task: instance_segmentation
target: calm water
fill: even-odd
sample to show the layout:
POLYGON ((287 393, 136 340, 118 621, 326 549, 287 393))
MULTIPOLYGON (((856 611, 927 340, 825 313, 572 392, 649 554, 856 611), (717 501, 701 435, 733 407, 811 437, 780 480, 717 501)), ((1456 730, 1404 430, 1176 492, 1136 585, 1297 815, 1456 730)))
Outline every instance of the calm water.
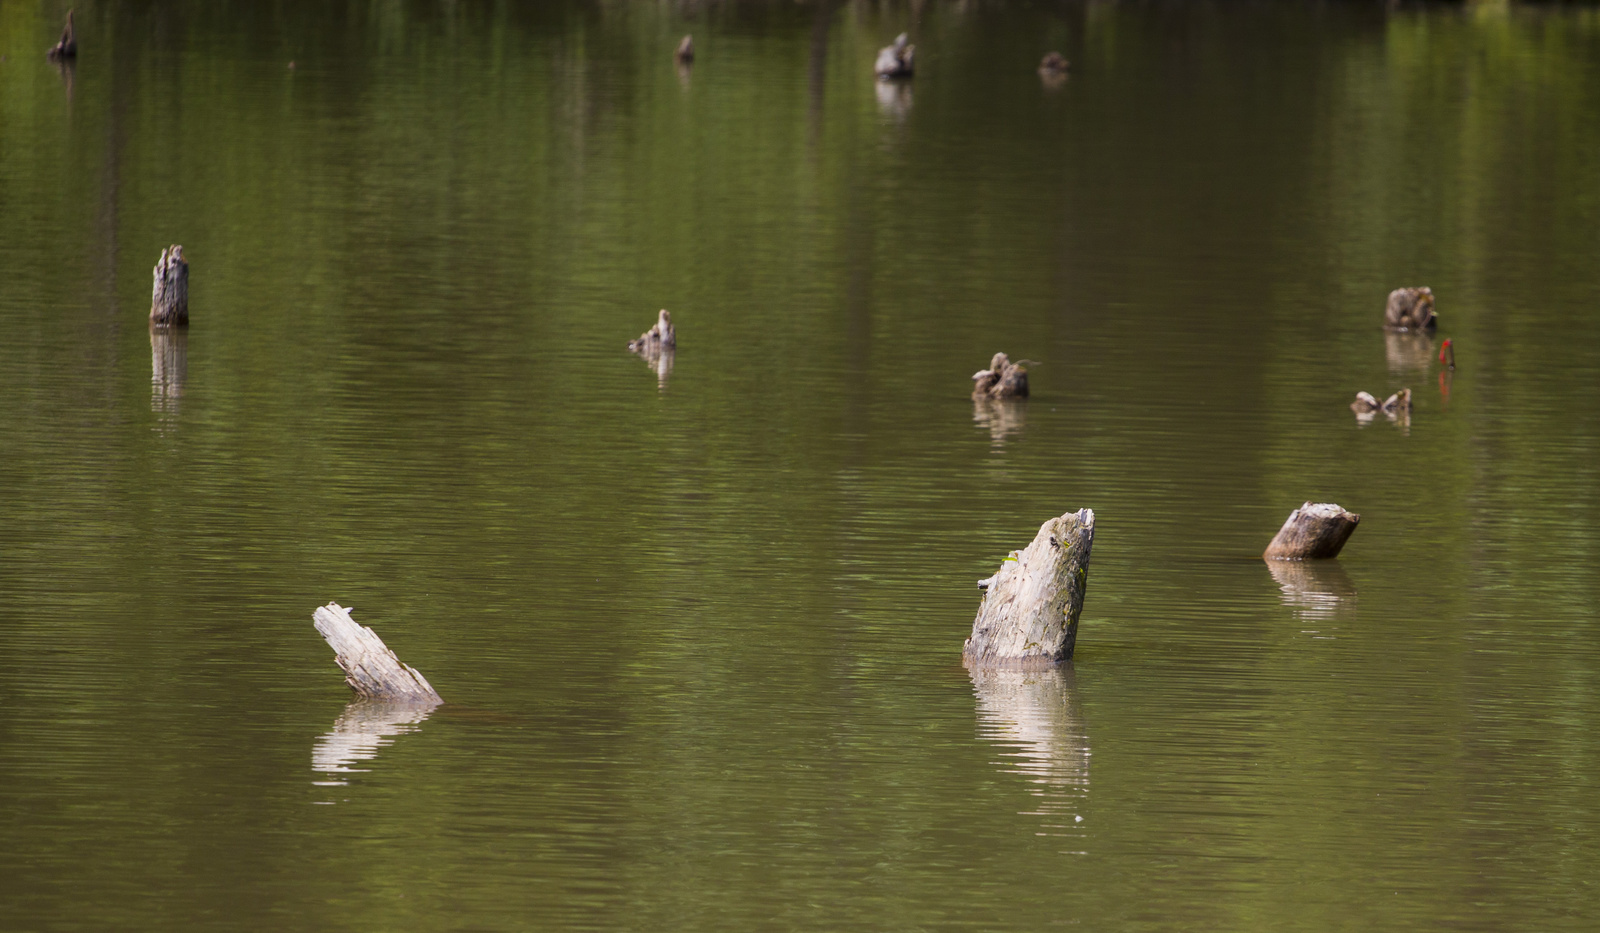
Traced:
POLYGON ((65 5, 0 0, 0 926, 3 930, 1160 930, 1587 929, 1600 903, 1600 9, 1581 5, 1295 3, 887 4, 79 3, 80 61, 64 74, 43 60, 65 5), (1048 517, 1087 505, 1100 525, 1075 664, 1059 673, 969 675, 958 662, 984 577, 1048 517), (354 705, 309 616, 330 599, 350 605, 450 701, 428 714, 354 705), (1255 555, 1304 499, 1340 502, 1364 520, 1337 564, 1270 569, 1255 555), (151 265, 170 242, 191 259, 191 330, 171 340, 147 333, 151 265), (999 349, 1038 361, 1027 403, 975 408, 966 378, 999 349), (1431 285, 1443 322, 1436 340, 1387 340, 1378 325, 1389 288, 1431 285), (881 87, 869 75, 876 48, 907 27, 920 49, 914 84, 881 87), (681 347, 661 375, 623 349, 667 306, 681 347), (1417 394, 1411 424, 1357 423, 1347 401, 1408 386, 1417 394), (1047 88, 1032 69, 1052 47, 1074 60, 1070 80, 1047 88), (692 71, 675 69, 670 49, 691 31, 701 51, 692 71), (1444 336, 1459 350, 1453 377, 1431 362, 1444 336))

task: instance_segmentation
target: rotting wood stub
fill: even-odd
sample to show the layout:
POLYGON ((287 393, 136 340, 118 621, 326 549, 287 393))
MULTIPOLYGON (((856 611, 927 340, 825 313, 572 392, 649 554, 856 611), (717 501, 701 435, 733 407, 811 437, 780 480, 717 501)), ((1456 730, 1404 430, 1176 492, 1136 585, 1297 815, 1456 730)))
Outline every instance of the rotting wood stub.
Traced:
POLYGON ((1290 560, 1329 559, 1338 555, 1360 521, 1360 515, 1346 511, 1335 503, 1313 503, 1308 501, 1291 513, 1262 556, 1268 560, 1290 560))
POLYGON ((346 675, 346 681, 359 696, 400 702, 441 703, 442 699, 421 673, 400 661, 371 628, 356 623, 350 615, 351 610, 332 602, 314 611, 314 626, 334 650, 337 662, 346 675))
POLYGON ((1071 658, 1085 592, 1094 531, 1094 512, 1088 508, 1050 519, 1041 526, 1031 545, 1006 557, 997 573, 979 584, 985 591, 971 634, 963 646, 963 661, 967 666, 1018 669, 1050 668, 1071 658))

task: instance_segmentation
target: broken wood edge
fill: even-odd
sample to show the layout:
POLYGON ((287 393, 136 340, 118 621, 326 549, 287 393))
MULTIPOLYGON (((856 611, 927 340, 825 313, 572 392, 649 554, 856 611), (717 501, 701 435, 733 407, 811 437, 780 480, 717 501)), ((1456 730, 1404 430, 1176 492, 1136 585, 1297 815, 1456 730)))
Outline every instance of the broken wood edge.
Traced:
POLYGON ((188 325, 188 287, 189 265, 183 257, 183 246, 174 244, 163 251, 153 270, 152 302, 149 320, 153 327, 183 327, 188 325))
POLYGON ((313 617, 314 626, 335 652, 337 663, 346 675, 346 682, 359 697, 383 701, 439 704, 444 701, 422 674, 399 660, 370 627, 360 626, 350 615, 351 610, 331 602, 315 610, 313 617))
POLYGON ((1330 559, 1338 555, 1360 521, 1360 516, 1331 503, 1314 503, 1307 501, 1299 508, 1292 511, 1261 557, 1266 560, 1293 560, 1330 559))

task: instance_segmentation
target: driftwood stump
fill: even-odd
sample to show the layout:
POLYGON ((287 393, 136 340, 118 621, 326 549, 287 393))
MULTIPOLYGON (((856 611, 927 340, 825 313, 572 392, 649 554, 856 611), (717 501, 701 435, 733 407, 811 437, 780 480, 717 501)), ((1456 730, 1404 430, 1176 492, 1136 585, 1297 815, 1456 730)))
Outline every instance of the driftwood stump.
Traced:
POLYGON ((1359 392, 1349 407, 1360 416, 1370 416, 1380 411, 1393 418, 1409 414, 1412 407, 1412 394, 1410 388, 1404 388, 1380 403, 1375 397, 1365 391, 1359 392))
POLYGON ((1088 508, 1050 519, 1041 526, 1033 542, 1021 552, 1015 551, 1004 560, 998 573, 978 584, 986 591, 963 651, 963 661, 969 667, 994 667, 1016 669, 1045 669, 1071 658, 1075 643, 1076 630, 1086 589, 1088 568, 1094 533, 1094 512, 1088 508))
POLYGON ((395 701, 438 703, 443 701, 422 674, 401 662, 372 630, 355 622, 346 608, 330 603, 314 612, 314 626, 336 652, 336 661, 345 672, 347 684, 361 697, 395 701))
POLYGON ((685 35, 682 39, 675 53, 675 58, 678 63, 683 64, 693 63, 695 56, 694 44, 691 35, 685 35))
POLYGON ((1429 287, 1408 287, 1393 290, 1389 295, 1385 313, 1385 328, 1397 331, 1421 331, 1433 328, 1436 324, 1433 293, 1429 287))
POLYGON ((59 41, 47 51, 47 58, 53 61, 59 61, 76 58, 76 48, 74 22, 74 11, 69 9, 64 29, 59 41))
POLYGON ((181 245, 173 245, 163 252, 153 271, 153 287, 150 323, 158 327, 187 326, 188 322, 187 292, 188 286, 188 264, 183 258, 183 249, 181 245))
POLYGON ((629 342, 628 349, 651 360, 662 351, 675 349, 675 331, 668 310, 662 309, 659 313, 657 323, 639 337, 629 342))
POLYGON ((1056 51, 1051 51, 1044 56, 1038 69, 1041 74, 1066 74, 1070 69, 1070 62, 1060 53, 1056 51))
POLYGON ((914 46, 909 44, 908 34, 902 33, 895 39, 893 44, 881 49, 876 60, 874 68, 876 75, 882 79, 911 77, 914 72, 914 46))
POLYGON ((1292 512, 1263 555, 1266 560, 1298 560, 1331 558, 1336 557, 1360 521, 1360 516, 1346 511, 1336 504, 1305 502, 1302 507, 1292 512))
POLYGON ((974 382, 972 397, 978 399, 1026 398, 1029 394, 1028 373, 1025 364, 1033 361, 1012 362, 1006 353, 1000 352, 994 355, 988 368, 977 372, 971 377, 974 382))

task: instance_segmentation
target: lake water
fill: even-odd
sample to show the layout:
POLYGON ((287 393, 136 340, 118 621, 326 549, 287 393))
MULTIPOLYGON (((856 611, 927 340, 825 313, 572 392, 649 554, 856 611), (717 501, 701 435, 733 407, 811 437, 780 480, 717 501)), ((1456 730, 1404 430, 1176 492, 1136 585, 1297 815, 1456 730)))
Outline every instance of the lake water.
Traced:
POLYGON ((314 3, 79 3, 77 65, 46 63, 65 5, 0 0, 0 930, 1581 930, 1600 914, 1600 16, 1593 5, 1302 3, 314 3), (969 674, 959 663, 984 578, 1051 515, 1093 507, 1099 527, 1075 662, 1047 674, 969 674), (431 712, 354 706, 310 613, 331 599, 350 606, 449 701, 431 712), (1290 510, 1309 498, 1361 512, 1362 524, 1336 563, 1270 568, 1257 557, 1290 510), (147 331, 151 265, 174 242, 191 261, 191 328, 171 338, 147 331), (999 350, 1036 361, 1026 403, 975 406, 967 377, 999 350), (1385 338, 1384 296, 1402 284, 1433 287, 1442 323, 1435 338, 1385 338), (877 48, 906 28, 919 49, 913 82, 880 86, 870 74, 877 48), (659 374, 623 347, 669 307, 680 348, 659 374), (1410 424, 1356 420, 1350 399, 1413 389, 1410 424), (1053 87, 1034 68, 1051 48, 1074 63, 1053 87), (670 52, 691 31, 700 57, 680 70, 670 52), (1434 362, 1448 336, 1460 368, 1434 362))

